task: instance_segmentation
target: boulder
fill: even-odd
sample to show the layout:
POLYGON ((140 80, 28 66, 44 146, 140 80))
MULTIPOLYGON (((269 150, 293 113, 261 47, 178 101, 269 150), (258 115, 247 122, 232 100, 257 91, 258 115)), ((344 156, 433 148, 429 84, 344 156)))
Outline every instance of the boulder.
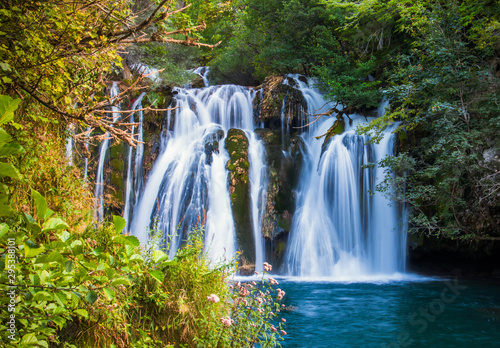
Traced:
POLYGON ((285 77, 273 75, 267 77, 264 81, 262 88, 258 91, 253 103, 254 114, 259 122, 263 122, 265 128, 275 129, 285 127, 298 127, 304 125, 304 113, 307 112, 307 104, 300 90, 294 88, 295 84, 294 80, 287 78, 289 83, 283 84, 285 77))
POLYGON ((206 163, 210 165, 213 159, 213 152, 219 153, 219 142, 224 136, 224 132, 221 126, 217 125, 212 129, 208 131, 204 136, 202 142, 204 145, 204 150, 206 157, 206 163))
POLYGON ((242 268, 249 268, 249 265, 255 264, 255 244, 253 234, 251 216, 251 199, 249 173, 250 165, 248 155, 249 141, 244 131, 239 129, 230 129, 225 140, 225 146, 229 154, 230 158, 226 165, 229 172, 229 184, 231 205, 235 227, 236 237, 241 253, 240 260, 242 268))

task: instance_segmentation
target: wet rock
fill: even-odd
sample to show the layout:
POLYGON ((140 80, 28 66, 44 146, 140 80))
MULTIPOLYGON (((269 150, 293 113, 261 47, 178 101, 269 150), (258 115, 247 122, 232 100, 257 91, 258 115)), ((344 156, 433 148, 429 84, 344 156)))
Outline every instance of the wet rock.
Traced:
POLYGON ((255 264, 255 246, 252 227, 251 214, 251 200, 249 174, 249 170, 250 166, 248 156, 249 141, 245 134, 245 132, 239 129, 229 129, 225 142, 225 146, 229 154, 230 158, 225 167, 229 170, 229 178, 230 198, 235 228, 237 243, 242 253, 240 259, 243 267, 247 267, 251 264, 255 264))
POLYGON ((297 89, 293 88, 295 82, 287 84, 283 84, 284 77, 273 75, 266 78, 262 87, 262 91, 259 91, 254 101, 254 110, 258 110, 258 120, 264 123, 265 128, 275 129, 283 127, 298 127, 304 124, 304 113, 307 112, 307 104, 301 92, 297 89))
POLYGON ((192 88, 204 88, 205 86, 204 82, 202 77, 198 75, 196 75, 196 76, 193 80, 191 84, 192 88))
POLYGON ((292 220, 295 209, 295 190, 300 173, 303 159, 303 143, 300 137, 292 137, 289 152, 284 151, 278 135, 270 129, 257 129, 255 132, 259 138, 263 141, 266 151, 266 158, 268 165, 268 173, 269 179, 266 198, 266 206, 264 215, 262 218, 262 235, 266 240, 267 250, 271 250, 272 255, 268 255, 269 260, 281 260, 282 256, 278 257, 279 249, 276 249, 277 241, 287 235, 291 228, 292 220))
POLYGON ((339 135, 345 132, 345 123, 344 119, 342 115, 337 115, 337 119, 334 123, 328 130, 326 134, 316 137, 316 139, 320 139, 324 136, 325 137, 324 141, 322 145, 321 156, 323 155, 323 154, 326 150, 327 149, 330 142, 335 135, 339 135))
POLYGON ((224 132, 221 126, 215 127, 204 136, 202 141, 204 145, 204 150, 206 157, 206 163, 211 165, 213 158, 213 152, 219 153, 219 142, 224 136, 224 132))

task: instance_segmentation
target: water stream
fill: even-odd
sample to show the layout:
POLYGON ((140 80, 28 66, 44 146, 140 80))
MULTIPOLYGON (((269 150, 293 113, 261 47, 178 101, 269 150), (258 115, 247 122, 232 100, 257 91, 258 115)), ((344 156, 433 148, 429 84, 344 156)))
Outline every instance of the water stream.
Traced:
MULTIPOLYGON (((142 177, 143 135, 143 114, 141 102, 146 92, 143 92, 135 101, 131 106, 131 110, 135 110, 140 109, 137 112, 139 120, 137 139, 139 143, 135 149, 131 146, 128 147, 127 166, 125 188, 125 197, 123 217, 127 221, 129 221, 131 216, 131 209, 137 201, 137 197, 142 187, 143 178, 142 177), (133 153, 135 152, 134 161, 133 158, 133 153)), ((129 115, 129 123, 135 123, 135 111, 129 115)), ((135 126, 132 126, 131 133, 134 134, 135 130, 135 126)), ((124 231, 128 231, 127 225, 124 231)))
MULTIPOLYGON (((100 147, 99 156, 99 161, 96 175, 95 184, 95 197, 96 201, 95 205, 96 217, 98 221, 102 221, 104 217, 104 171, 105 163, 110 142, 109 134, 105 133, 105 138, 102 142, 100 147)), ((119 89, 117 83, 113 81, 113 85, 110 89, 110 99, 113 100, 119 93, 119 89)), ((113 112, 111 116, 115 123, 119 118, 120 113, 113 112)), ((111 106, 111 111, 120 111, 120 107, 116 106, 111 106)))

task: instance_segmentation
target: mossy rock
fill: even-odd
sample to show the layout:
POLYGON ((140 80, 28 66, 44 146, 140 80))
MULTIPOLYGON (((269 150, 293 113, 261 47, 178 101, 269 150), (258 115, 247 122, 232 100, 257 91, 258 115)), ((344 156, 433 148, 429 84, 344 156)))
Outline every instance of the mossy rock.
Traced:
POLYGON ((324 141, 322 145, 321 156, 326 150, 330 142, 333 138, 335 135, 339 135, 345 132, 345 122, 343 116, 339 115, 337 115, 337 119, 332 126, 328 129, 327 133, 321 136, 317 137, 316 138, 316 139, 320 139, 321 137, 326 136, 325 137, 324 141))
POLYGON ((288 126, 293 127, 301 126, 305 123, 304 118, 304 112, 307 112, 307 104, 301 92, 297 89, 292 87, 296 83, 283 84, 285 78, 281 76, 272 75, 267 77, 263 83, 262 92, 258 92, 253 104, 254 112, 258 108, 258 121, 263 122, 266 128, 276 129, 288 126), (285 121, 282 120, 282 112, 285 116, 285 121))
POLYGON ((268 171, 269 181, 267 189, 265 214, 262 219, 262 226, 261 230, 263 237, 270 240, 274 240, 280 233, 286 233, 290 231, 291 227, 291 223, 295 209, 295 189, 297 185, 301 170, 303 161, 304 144, 300 137, 292 137, 291 140, 292 145, 289 150, 290 156, 284 154, 281 142, 274 132, 266 129, 256 131, 259 138, 263 140, 264 146, 266 150, 266 161, 268 165, 268 171))
POLYGON ((253 234, 251 216, 251 198, 249 176, 249 165, 248 152, 249 142, 244 131, 237 129, 230 129, 225 140, 225 146, 229 154, 230 158, 226 165, 229 172, 229 182, 231 206, 235 225, 235 229, 238 246, 242 253, 241 259, 244 260, 246 265, 250 265, 255 264, 255 244, 253 234))

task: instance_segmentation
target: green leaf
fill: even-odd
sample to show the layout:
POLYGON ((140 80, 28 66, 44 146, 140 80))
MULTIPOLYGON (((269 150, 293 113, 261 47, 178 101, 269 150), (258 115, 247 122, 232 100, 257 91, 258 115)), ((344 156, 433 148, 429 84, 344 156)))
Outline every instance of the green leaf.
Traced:
POLYGON ((0 178, 3 177, 10 177, 13 179, 20 180, 21 176, 18 170, 10 163, 0 163, 0 178))
POLYGON ((104 250, 104 247, 102 246, 100 246, 96 248, 92 251, 95 256, 99 256, 104 250))
POLYGON ((55 293, 55 298, 59 304, 65 307, 66 307, 67 303, 67 293, 64 291, 58 291, 56 292, 55 293))
POLYGON ((38 274, 30 274, 30 276, 29 277, 32 283, 32 284, 37 286, 40 285, 40 278, 38 274))
POLYGON ((64 267, 67 272, 71 272, 74 268, 73 263, 71 260, 67 260, 64 264, 64 267))
POLYGON ((130 245, 136 247, 140 245, 140 243, 136 236, 127 236, 119 235, 114 237, 113 242, 118 244, 125 245, 130 245))
POLYGON ((24 221, 29 229, 35 236, 41 232, 41 228, 40 228, 35 220, 28 214, 24 212, 23 213, 23 217, 24 221))
POLYGON ((21 99, 12 99, 11 97, 4 95, 0 95, 0 125, 2 125, 9 122, 13 120, 14 116, 14 112, 18 107, 21 102, 21 99))
POLYGON ((26 241, 23 245, 24 245, 25 256, 26 258, 31 257, 33 257, 45 251, 45 248, 42 246, 40 246, 30 241, 26 241))
POLYGON ((127 236, 125 237, 130 244, 131 245, 135 247, 136 247, 140 246, 140 242, 137 237, 133 236, 127 236))
POLYGON ((149 272, 149 273, 152 277, 160 283, 162 283, 164 279, 164 273, 160 270, 153 270, 149 272))
POLYGON ((31 333, 24 335, 20 343, 20 345, 33 345, 37 343, 38 341, 34 333, 31 333))
POLYGON ((8 231, 9 230, 9 226, 7 224, 3 223, 1 223, 0 226, 0 238, 4 236, 8 231))
POLYGON ((116 272, 117 271, 111 268, 107 268, 105 271, 108 278, 111 278, 109 279, 113 278, 113 277, 116 272))
POLYGON ((67 320, 62 317, 51 317, 51 321, 58 325, 59 329, 62 329, 65 325, 67 320))
POLYGON ((40 291, 35 294, 33 298, 33 301, 37 302, 48 301, 52 301, 53 299, 52 295, 49 293, 45 291, 40 291))
POLYGON ((162 261, 168 258, 168 256, 167 254, 160 250, 156 250, 152 253, 151 258, 155 264, 162 261))
POLYGON ((74 313, 81 317, 86 318, 84 319, 88 319, 88 312, 84 309, 78 309, 74 311, 74 313))
POLYGON ((44 225, 42 230, 45 232, 45 231, 58 230, 65 229, 69 229, 69 225, 66 222, 59 218, 50 218, 44 225))
POLYGON ((139 261, 143 262, 144 261, 143 257, 139 254, 135 254, 131 256, 129 260, 132 261, 139 261))
POLYGON ((38 340, 37 343, 40 346, 47 348, 49 348, 49 346, 47 342, 48 341, 42 340, 38 340))
POLYGON ((110 284, 114 287, 120 285, 130 285, 130 281, 128 279, 121 277, 116 279, 110 284))
POLYGON ((64 242, 68 241, 72 236, 68 231, 63 231, 59 234, 59 238, 64 242))
POLYGON ((0 145, 2 145, 8 143, 12 141, 12 137, 2 128, 0 128, 0 145))
POLYGON ((103 289, 105 294, 107 298, 107 299, 111 301, 115 299, 116 296, 115 291, 109 288, 105 288, 103 289))
POLYGON ((49 210, 46 200, 40 193, 33 189, 32 188, 31 193, 32 199, 34 200, 36 208, 37 213, 39 218, 44 219, 49 210))
POLYGON ((113 222, 115 229, 116 232, 119 233, 124 229, 126 225, 126 221, 123 217, 119 216, 113 215, 113 222))
POLYGON ((90 290, 86 293, 85 298, 88 302, 92 304, 96 302, 98 298, 98 296, 96 292, 92 290, 90 290))
POLYGON ((36 259, 35 263, 42 263, 59 262, 63 260, 63 256, 57 251, 54 251, 49 254, 40 256, 36 259))
POLYGON ((63 307, 59 306, 57 307, 52 311, 52 315, 60 315, 67 312, 67 310, 63 307))
POLYGON ((10 144, 6 144, 0 145, 0 157, 6 157, 12 155, 16 155, 24 153, 25 151, 23 147, 16 143, 8 143, 10 144))
POLYGON ((2 68, 2 70, 7 71, 11 71, 11 68, 9 64, 4 62, 0 62, 0 68, 2 68))

